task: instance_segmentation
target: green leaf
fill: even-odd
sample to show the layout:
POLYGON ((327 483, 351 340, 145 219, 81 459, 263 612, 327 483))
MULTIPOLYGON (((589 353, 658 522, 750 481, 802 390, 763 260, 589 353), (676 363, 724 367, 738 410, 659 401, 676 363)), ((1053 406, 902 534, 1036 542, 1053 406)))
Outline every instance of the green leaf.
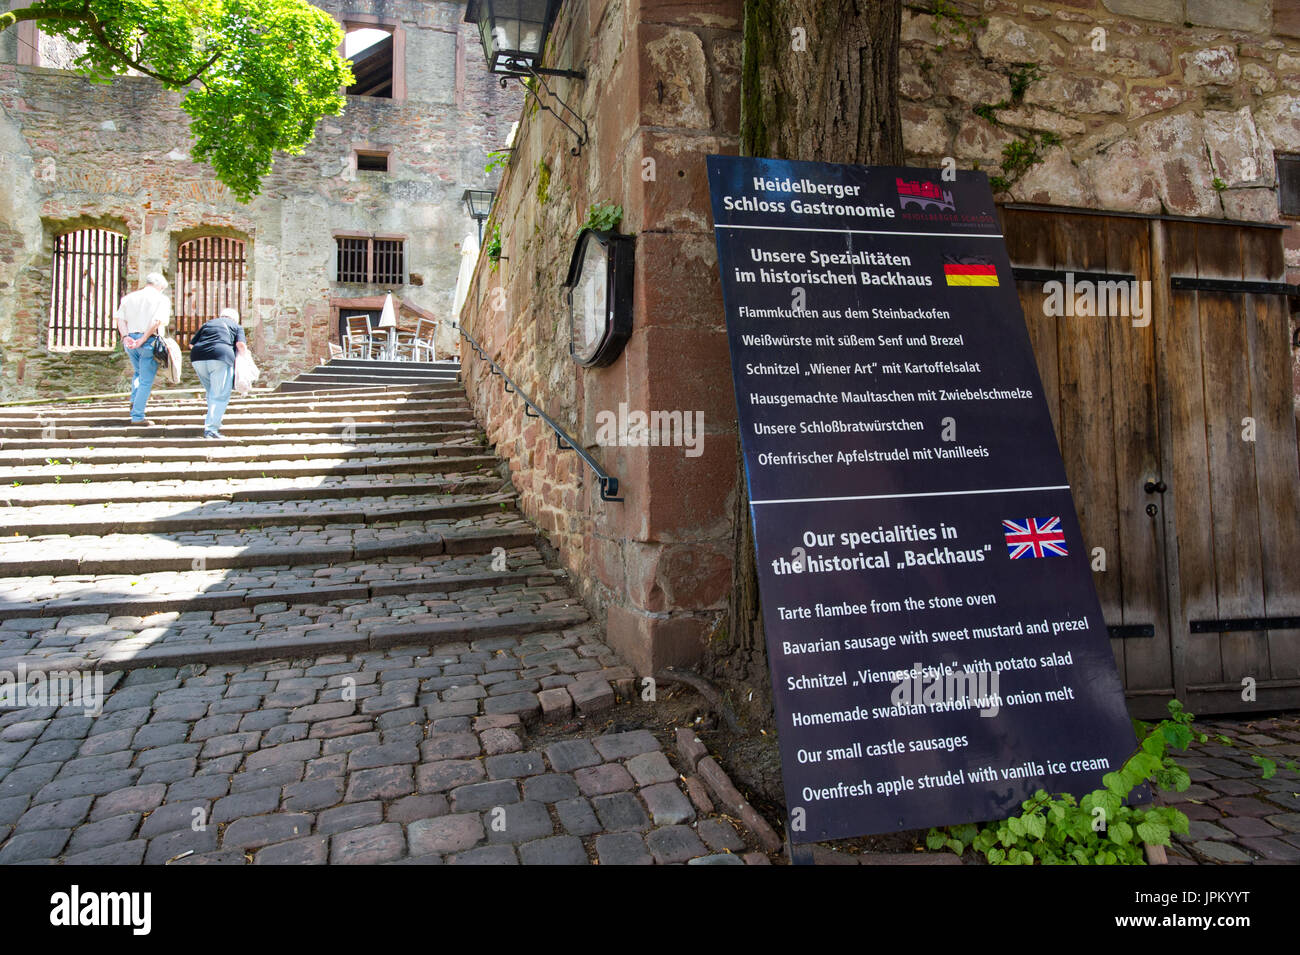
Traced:
POLYGON ((1131 841, 1133 836, 1133 828, 1127 822, 1119 821, 1115 821, 1108 826, 1107 835, 1112 842, 1122 845, 1131 841))
POLYGON ((1262 779, 1270 779, 1276 774, 1277 765, 1275 761, 1261 755, 1256 754, 1251 757, 1262 769, 1262 779))
POLYGON ((1025 830, 1029 835, 1041 840, 1046 836, 1047 822, 1043 816, 1035 814, 1025 818, 1024 823, 1025 830))
POLYGON ((993 848, 988 851, 987 856, 989 863, 995 865, 1002 864, 1006 858, 1006 852, 1000 848, 993 848))
POLYGON ((1170 831, 1168 827, 1157 821, 1148 819, 1137 826, 1137 835, 1144 844, 1151 845, 1170 845, 1170 831))
POLYGON ((929 850, 936 851, 942 849, 947 843, 947 837, 942 831, 932 828, 926 836, 926 845, 929 850))

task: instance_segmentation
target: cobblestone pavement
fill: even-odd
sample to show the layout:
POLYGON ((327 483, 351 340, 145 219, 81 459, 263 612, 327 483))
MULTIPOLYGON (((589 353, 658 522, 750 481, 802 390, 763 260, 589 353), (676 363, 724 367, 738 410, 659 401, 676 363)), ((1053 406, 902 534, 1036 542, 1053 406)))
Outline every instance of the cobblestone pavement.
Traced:
MULTIPOLYGON (((105 681, 101 713, 76 705, 0 707, 0 863, 691 863, 758 864, 778 859, 774 835, 689 732, 672 746, 657 723, 635 719, 633 674, 602 641, 495 472, 456 385, 411 392, 271 395, 233 401, 220 442, 202 441, 199 402, 154 402, 155 429, 127 429, 122 402, 0 410, 0 672, 95 670, 105 681)), ((1236 747, 1213 740, 1180 758, 1193 777, 1191 790, 1165 797, 1192 818, 1192 831, 1168 853, 1174 865, 1300 862, 1300 777, 1284 769, 1267 781, 1249 753, 1262 752, 1280 764, 1300 757, 1300 715, 1198 722, 1204 731, 1236 740, 1236 747)))
POLYGON ((1185 754, 1176 754, 1177 762, 1189 771, 1193 784, 1183 793, 1161 794, 1160 800, 1176 807, 1190 818, 1189 834, 1175 836, 1175 845, 1168 853, 1171 864, 1259 862, 1290 864, 1300 863, 1300 775, 1283 768, 1286 761, 1300 763, 1300 713, 1260 719, 1197 719, 1196 727, 1211 738, 1206 744, 1194 743, 1185 754), (1267 780, 1252 754, 1261 754, 1277 764, 1277 773, 1267 780), (1224 735, 1235 743, 1227 746, 1216 738, 1224 735))
POLYGON ((58 860, 67 864, 206 863, 451 863, 534 864, 767 863, 745 831, 689 794, 673 758, 646 729, 558 739, 534 746, 528 730, 563 727, 577 710, 595 718, 615 705, 612 683, 632 677, 588 626, 560 632, 246 666, 161 668, 120 674, 98 717, 70 707, 9 711, 0 717, 0 863, 58 860))
POLYGON ((724 802, 716 810, 690 759, 626 720, 635 683, 538 546, 537 531, 517 513, 456 385, 422 392, 270 395, 233 402, 219 442, 202 441, 200 402, 152 402, 153 429, 127 429, 121 402, 0 410, 0 628, 0 671, 98 674, 105 680, 102 711, 40 705, 0 708, 0 863, 522 863, 526 864, 767 863, 777 841, 716 767, 705 763, 724 802))

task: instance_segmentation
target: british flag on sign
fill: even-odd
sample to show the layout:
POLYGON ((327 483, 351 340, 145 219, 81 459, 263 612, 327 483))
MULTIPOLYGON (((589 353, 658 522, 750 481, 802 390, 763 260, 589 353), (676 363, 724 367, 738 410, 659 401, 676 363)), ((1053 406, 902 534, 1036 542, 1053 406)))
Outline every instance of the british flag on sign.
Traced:
POLYGON ((1027 518, 1019 521, 1011 520, 1003 520, 1003 526, 1010 558, 1017 559, 1026 557, 1037 558, 1053 556, 1069 556, 1064 532, 1061 528, 1059 516, 1048 518, 1027 518))

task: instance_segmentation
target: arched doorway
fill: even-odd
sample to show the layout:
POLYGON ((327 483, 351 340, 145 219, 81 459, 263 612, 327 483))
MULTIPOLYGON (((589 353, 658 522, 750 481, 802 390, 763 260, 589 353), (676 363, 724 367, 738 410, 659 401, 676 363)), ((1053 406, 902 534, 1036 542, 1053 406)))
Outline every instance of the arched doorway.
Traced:
POLYGON ((224 307, 236 308, 243 319, 246 308, 247 277, 246 244, 243 240, 226 236, 205 235, 180 243, 177 250, 177 273, 171 333, 183 349, 187 349, 192 336, 206 321, 217 316, 224 307))

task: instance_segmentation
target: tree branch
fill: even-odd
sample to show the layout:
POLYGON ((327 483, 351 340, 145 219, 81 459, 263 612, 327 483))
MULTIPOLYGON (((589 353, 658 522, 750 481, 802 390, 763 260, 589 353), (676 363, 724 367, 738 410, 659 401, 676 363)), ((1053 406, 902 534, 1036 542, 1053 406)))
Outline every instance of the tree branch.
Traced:
POLYGON ((53 11, 44 9, 40 7, 28 7, 0 13, 0 33, 22 21, 37 20, 76 21, 82 22, 86 20, 87 14, 79 11, 53 11))
POLYGON ((99 47, 128 67, 170 86, 180 88, 188 85, 198 79, 224 55, 226 49, 219 49, 193 73, 186 77, 180 78, 166 75, 148 67, 144 63, 113 44, 108 37, 103 24, 87 6, 78 11, 58 11, 34 6, 0 13, 0 33, 19 22, 27 20, 72 22, 83 24, 96 39, 99 47))

